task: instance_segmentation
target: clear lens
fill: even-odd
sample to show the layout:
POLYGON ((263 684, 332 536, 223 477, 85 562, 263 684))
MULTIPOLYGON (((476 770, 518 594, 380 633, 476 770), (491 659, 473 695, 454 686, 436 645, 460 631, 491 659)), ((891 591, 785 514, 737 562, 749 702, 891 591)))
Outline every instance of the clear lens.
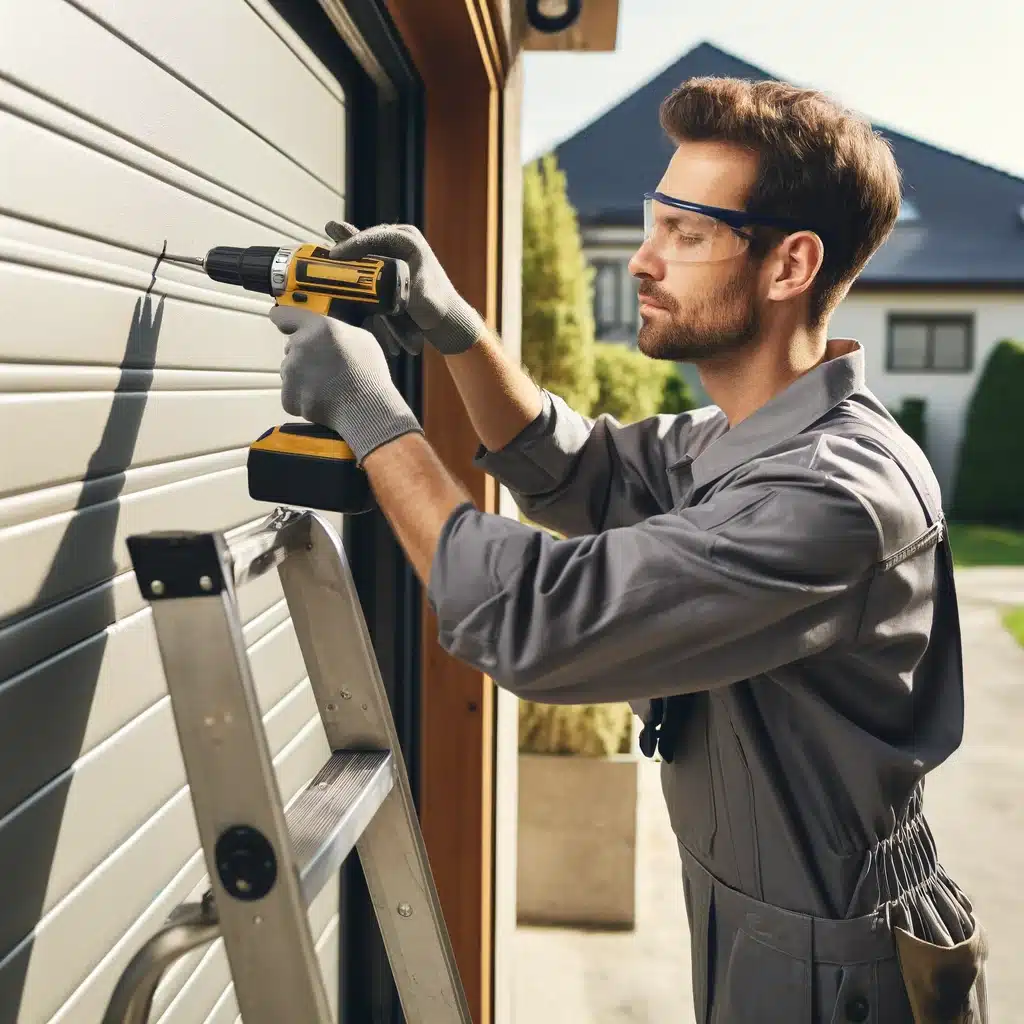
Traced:
POLYGON ((728 225, 704 214, 672 207, 652 199, 644 199, 644 238, 657 256, 667 262, 684 263, 703 263, 723 261, 737 256, 748 247, 748 240, 735 233, 728 225))

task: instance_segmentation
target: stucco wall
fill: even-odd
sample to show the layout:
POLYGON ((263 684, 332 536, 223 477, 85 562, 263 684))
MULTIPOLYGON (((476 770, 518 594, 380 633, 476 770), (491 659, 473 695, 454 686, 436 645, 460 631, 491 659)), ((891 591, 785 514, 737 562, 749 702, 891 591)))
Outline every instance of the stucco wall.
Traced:
POLYGON ((859 293, 853 292, 838 308, 831 321, 831 337, 855 337, 865 348, 868 386, 890 408, 898 407, 904 397, 923 397, 927 400, 926 425, 928 454, 940 483, 947 509, 952 498, 965 417, 976 382, 994 345, 1005 337, 1024 338, 1024 294, 947 293, 859 293), (888 314, 894 312, 927 313, 973 313, 975 317, 974 363, 971 373, 886 373, 886 327, 888 314))

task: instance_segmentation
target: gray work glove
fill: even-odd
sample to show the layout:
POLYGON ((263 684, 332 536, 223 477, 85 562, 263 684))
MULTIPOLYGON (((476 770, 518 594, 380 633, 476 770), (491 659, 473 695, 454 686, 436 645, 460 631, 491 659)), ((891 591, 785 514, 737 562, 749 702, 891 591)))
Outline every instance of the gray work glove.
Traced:
POLYGON ((268 315, 281 332, 290 337, 285 345, 282 366, 282 405, 285 411, 334 430, 348 443, 360 465, 368 454, 378 447, 408 432, 422 432, 422 428, 392 380, 385 354, 372 333, 306 309, 275 305, 268 315))
POLYGON ((361 231, 349 223, 330 221, 324 230, 337 243, 331 251, 333 258, 356 259, 371 255, 404 259, 410 266, 410 294, 407 313, 391 317, 375 314, 365 325, 395 355, 401 347, 414 355, 422 351, 424 338, 443 355, 452 355, 466 351, 486 332, 485 321, 457 292, 423 235, 416 227, 408 225, 381 225, 361 231))

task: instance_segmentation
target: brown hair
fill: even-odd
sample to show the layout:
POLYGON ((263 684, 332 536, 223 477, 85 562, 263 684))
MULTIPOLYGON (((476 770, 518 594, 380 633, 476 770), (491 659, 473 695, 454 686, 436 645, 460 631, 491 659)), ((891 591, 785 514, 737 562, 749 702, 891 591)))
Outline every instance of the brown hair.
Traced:
MULTIPOLYGON (((736 144, 759 154, 759 171, 745 206, 748 212, 793 219, 822 236, 825 247, 823 263, 811 289, 810 314, 811 326, 818 326, 842 299, 875 250, 885 241, 895 224, 901 201, 900 173, 890 147, 865 119, 843 108, 822 93, 774 81, 751 82, 733 78, 701 77, 685 81, 662 102, 659 123, 673 141, 717 141, 736 144)), ((762 257, 781 236, 778 231, 756 229, 753 253, 762 257)))

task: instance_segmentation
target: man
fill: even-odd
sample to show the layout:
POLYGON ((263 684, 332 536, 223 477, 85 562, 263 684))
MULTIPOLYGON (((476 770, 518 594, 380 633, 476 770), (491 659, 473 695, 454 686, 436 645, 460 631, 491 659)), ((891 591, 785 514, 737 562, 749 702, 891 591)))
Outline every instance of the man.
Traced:
POLYGON ((290 337, 282 369, 284 409, 337 429, 354 449, 438 616, 440 645, 523 697, 560 704, 628 700, 645 721, 642 748, 661 753, 663 788, 682 859, 697 1019, 700 1024, 985 1021, 983 938, 969 902, 941 867, 922 809, 923 776, 947 758, 961 741, 963 700, 957 605, 938 487, 924 457, 865 386, 862 349, 852 340, 828 340, 828 317, 896 222, 900 179, 890 151, 869 125, 817 94, 778 84, 702 78, 685 83, 662 104, 661 123, 676 147, 657 189, 644 199, 645 238, 630 264, 640 293, 639 348, 652 358, 693 361, 715 406, 625 426, 576 414, 510 362, 478 316, 457 294, 423 237, 413 227, 328 225, 339 257, 390 254, 409 260, 413 275, 409 314, 392 322, 375 317, 371 333, 295 309, 275 308, 271 318, 290 337), (476 462, 509 486, 527 516, 567 538, 477 510, 441 464, 393 384, 377 340, 417 353, 425 342, 443 353, 481 443, 476 462))

